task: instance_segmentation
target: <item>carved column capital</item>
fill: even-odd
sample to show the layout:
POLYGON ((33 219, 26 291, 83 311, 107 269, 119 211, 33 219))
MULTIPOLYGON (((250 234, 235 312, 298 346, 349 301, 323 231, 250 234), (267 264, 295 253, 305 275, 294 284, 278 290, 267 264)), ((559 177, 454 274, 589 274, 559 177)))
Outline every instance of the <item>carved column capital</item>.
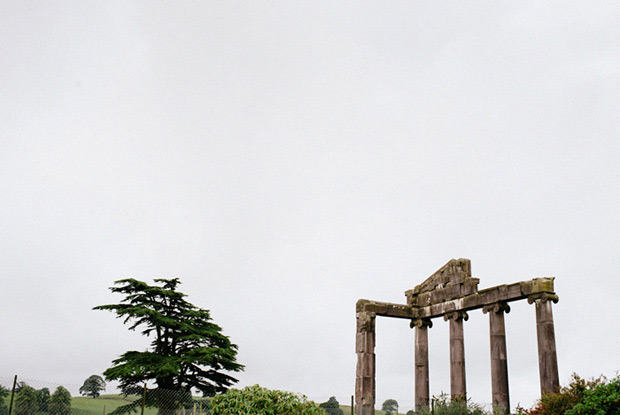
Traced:
POLYGON ((511 311, 510 306, 505 302, 496 302, 498 303, 491 304, 484 306, 482 310, 484 314, 486 314, 490 312, 499 313, 501 312, 508 313, 511 311))
POLYGON ((376 313, 364 311, 365 312, 360 312, 356 313, 358 329, 358 332, 374 332, 375 328, 375 321, 376 313))
POLYGON ((453 319, 457 321, 462 320, 467 321, 469 317, 467 312, 465 311, 452 311, 447 313, 443 315, 444 321, 447 321, 453 319))
POLYGON ((527 300, 529 304, 533 304, 535 301, 540 300, 540 302, 544 303, 548 301, 552 301, 554 303, 558 303, 559 299, 559 297, 555 294, 544 292, 540 293, 537 293, 529 296, 527 300))
POLYGON ((433 325, 432 320, 428 318, 420 318, 416 319, 412 319, 410 323, 410 327, 413 328, 415 327, 420 328, 426 327, 431 328, 433 325))

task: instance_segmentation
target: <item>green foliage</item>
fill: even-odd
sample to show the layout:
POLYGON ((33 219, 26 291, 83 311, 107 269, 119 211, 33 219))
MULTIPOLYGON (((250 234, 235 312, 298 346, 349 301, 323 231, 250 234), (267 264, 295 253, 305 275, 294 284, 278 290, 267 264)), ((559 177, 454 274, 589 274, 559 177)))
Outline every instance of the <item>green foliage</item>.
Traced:
POLYGON ((101 376, 96 375, 92 375, 86 379, 83 384, 80 388, 79 392, 84 396, 91 396, 95 398, 99 397, 101 391, 105 390, 105 382, 101 376))
POLYGON ((583 379, 576 374, 572 374, 570 385, 561 387, 559 393, 544 394, 532 409, 525 412, 529 415, 564 415, 569 410, 579 403, 583 401, 585 393, 605 384, 607 380, 602 376, 598 378, 587 380, 583 379))
POLYGON ((566 415, 616 415, 620 414, 620 377, 617 377, 608 383, 601 383, 589 389, 586 389, 583 393, 581 402, 577 403, 573 408, 565 412, 566 415))
POLYGON ((433 403, 434 412, 429 408, 420 409, 416 414, 423 415, 428 415, 432 413, 435 415, 486 415, 487 413, 480 405, 473 403, 469 400, 457 399, 459 400, 452 400, 447 394, 443 394, 437 397, 433 397, 433 403))
POLYGON ((406 415, 415 415, 414 411, 412 410, 408 410, 410 411, 407 411, 406 415))
POLYGON ((386 415, 388 415, 397 414, 398 408, 398 403, 396 400, 392 399, 388 399, 382 403, 382 411, 384 411, 386 415))
POLYGON ((10 390, 7 389, 0 385, 0 415, 7 415, 8 413, 8 407, 6 403, 5 404, 5 399, 9 397, 10 395, 10 390))
POLYGON ((62 386, 58 386, 54 393, 52 395, 50 399, 49 406, 49 412, 54 415, 69 415, 71 410, 71 397, 70 393, 67 389, 62 386))
MULTIPOLYGON (((129 351, 120 356, 104 373, 106 380, 118 380, 124 394, 136 393, 146 381, 154 381, 158 389, 148 391, 147 406, 159 406, 161 414, 167 414, 187 402, 193 388, 198 389, 206 397, 225 391, 238 380, 224 372, 242 371, 244 366, 236 362, 237 348, 222 332, 221 328, 212 322, 209 311, 195 306, 184 299, 186 295, 176 290, 180 279, 155 279, 159 285, 150 285, 134 279, 125 279, 114 282, 119 286, 110 288, 112 292, 126 295, 121 303, 98 306, 93 309, 112 311, 126 323, 130 322, 130 331, 140 327, 143 335, 152 336, 151 349, 143 352, 129 351)), ((117 408, 113 414, 120 414, 136 409, 132 407, 117 408)))
POLYGON ((36 391, 36 397, 38 409, 39 412, 48 412, 50 399, 51 399, 50 394, 50 392, 48 388, 43 388, 41 389, 36 391))
POLYGON ((226 393, 215 396, 211 402, 211 410, 213 415, 325 415, 324 409, 319 408, 313 401, 308 401, 305 396, 301 396, 287 392, 266 389, 257 385, 240 390, 228 390, 226 393))
POLYGON ((34 415, 38 409, 36 393, 35 389, 25 384, 21 384, 18 393, 16 393, 14 405, 14 415, 34 415))
POLYGON ((336 398, 337 397, 331 396, 328 401, 320 404, 319 407, 324 409, 325 412, 329 415, 343 415, 343 413, 342 409, 340 409, 339 403, 336 398))

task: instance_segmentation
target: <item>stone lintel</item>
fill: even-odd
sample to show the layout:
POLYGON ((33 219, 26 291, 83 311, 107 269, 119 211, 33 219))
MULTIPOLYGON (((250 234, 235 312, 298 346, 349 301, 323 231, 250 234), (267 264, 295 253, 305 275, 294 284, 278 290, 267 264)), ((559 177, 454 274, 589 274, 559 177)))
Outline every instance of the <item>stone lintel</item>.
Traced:
POLYGON ((356 308, 357 312, 372 312, 379 316, 393 317, 395 318, 412 319, 416 317, 414 309, 408 305, 374 301, 361 299, 357 303, 356 308))
POLYGON ((466 311, 478 309, 502 302, 503 303, 525 299, 532 301, 540 298, 543 302, 549 300, 555 302, 559 299, 554 291, 553 278, 536 278, 531 280, 497 286, 483 289, 463 297, 421 307, 416 307, 405 304, 399 304, 359 299, 356 305, 357 312, 371 312, 379 316, 409 319, 434 318, 458 311, 466 311))
POLYGON ((558 297, 553 290, 553 278, 536 278, 531 280, 493 287, 481 290, 476 293, 465 296, 461 298, 430 305, 425 307, 413 307, 412 309, 417 318, 433 318, 442 316, 455 311, 467 311, 481 308, 501 302, 505 303, 525 299, 536 299, 549 300, 557 302, 558 297))

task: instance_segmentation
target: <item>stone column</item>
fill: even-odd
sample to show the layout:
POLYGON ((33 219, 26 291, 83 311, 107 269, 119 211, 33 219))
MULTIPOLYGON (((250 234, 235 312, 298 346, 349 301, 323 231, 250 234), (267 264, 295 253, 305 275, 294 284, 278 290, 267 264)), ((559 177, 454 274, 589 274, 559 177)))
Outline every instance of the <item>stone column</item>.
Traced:
POLYGON ((559 378, 556 349, 554 327, 552 308, 552 301, 557 303, 558 299, 557 295, 553 294, 543 293, 542 295, 528 298, 530 304, 535 303, 538 347, 539 369, 541 394, 548 393, 555 393, 559 391, 559 378))
POLYGON ((455 311, 444 314, 444 320, 450 320, 450 349, 451 393, 452 399, 466 399, 466 378, 463 329, 463 320, 467 320, 469 315, 464 311, 455 311))
POLYGON ((489 313, 490 331, 491 376, 492 386, 492 402, 495 413, 510 414, 509 389, 509 384, 507 364, 506 337, 505 333, 504 314, 509 312, 510 308, 508 304, 504 302, 500 302, 483 307, 483 313, 489 313))
POLYGON ((375 397, 375 322, 376 314, 372 312, 362 311, 356 313, 357 323, 356 346, 357 359, 356 376, 355 411, 355 415, 374 415, 375 397))
POLYGON ((428 408, 430 398, 429 377, 428 339, 428 328, 432 327, 432 321, 429 319, 416 319, 411 321, 410 327, 415 327, 415 388, 415 407, 417 412, 423 408, 428 408))

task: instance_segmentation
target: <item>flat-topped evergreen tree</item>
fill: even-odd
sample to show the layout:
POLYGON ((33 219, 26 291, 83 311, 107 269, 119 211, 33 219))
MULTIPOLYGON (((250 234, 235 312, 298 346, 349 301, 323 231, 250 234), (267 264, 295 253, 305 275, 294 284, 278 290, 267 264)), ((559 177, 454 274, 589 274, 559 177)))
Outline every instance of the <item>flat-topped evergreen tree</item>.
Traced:
MULTIPOLYGON (((155 279, 157 286, 133 279, 123 279, 115 282, 115 286, 110 288, 112 292, 126 295, 120 303, 98 306, 93 309, 112 311, 128 325, 130 330, 141 329, 143 335, 152 337, 151 348, 146 351, 127 351, 114 361, 112 366, 103 373, 106 379, 119 381, 121 389, 125 394, 141 393, 142 385, 149 381, 155 382, 156 388, 147 393, 146 405, 159 407, 160 415, 173 413, 175 409, 191 400, 191 389, 199 390, 204 396, 211 396, 225 391, 238 380, 227 373, 243 370, 243 366, 236 361, 237 347, 222 333, 222 329, 212 321, 208 310, 197 307, 185 300, 186 295, 176 290, 180 279, 155 279)), ((140 402, 117 408, 115 414, 133 411, 140 402)))

